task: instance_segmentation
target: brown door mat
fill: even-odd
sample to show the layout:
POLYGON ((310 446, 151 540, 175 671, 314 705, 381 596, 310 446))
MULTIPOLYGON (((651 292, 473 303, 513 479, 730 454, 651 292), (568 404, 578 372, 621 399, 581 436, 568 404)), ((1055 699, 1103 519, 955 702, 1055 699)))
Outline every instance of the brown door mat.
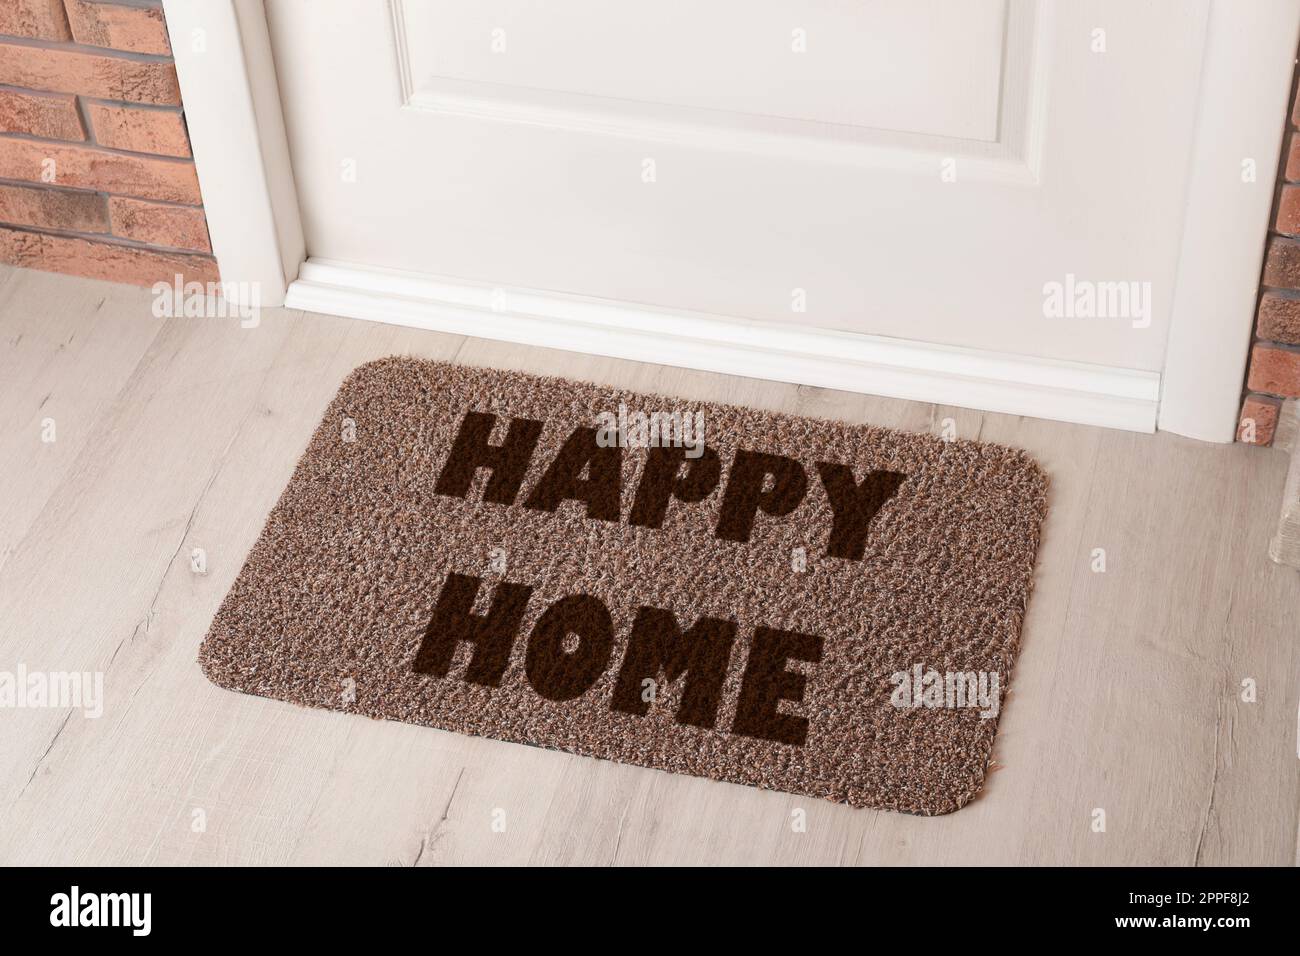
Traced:
POLYGON ((1046 501, 1047 477, 1025 452, 998 446, 623 391, 568 380, 395 357, 366 364, 350 374, 335 397, 212 625, 199 654, 204 673, 217 684, 247 693, 877 808, 939 815, 963 806, 981 789, 1020 635, 1046 501))

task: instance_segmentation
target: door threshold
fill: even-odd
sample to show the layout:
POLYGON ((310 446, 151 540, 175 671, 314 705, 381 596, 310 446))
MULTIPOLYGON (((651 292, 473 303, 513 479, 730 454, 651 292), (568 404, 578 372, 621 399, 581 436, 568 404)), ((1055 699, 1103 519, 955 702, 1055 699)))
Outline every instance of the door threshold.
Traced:
POLYGON ((309 257, 287 292, 287 308, 578 352, 887 397, 1148 433, 1155 431, 1160 373, 966 348, 790 324, 751 321, 557 293, 497 287, 488 284, 309 257))

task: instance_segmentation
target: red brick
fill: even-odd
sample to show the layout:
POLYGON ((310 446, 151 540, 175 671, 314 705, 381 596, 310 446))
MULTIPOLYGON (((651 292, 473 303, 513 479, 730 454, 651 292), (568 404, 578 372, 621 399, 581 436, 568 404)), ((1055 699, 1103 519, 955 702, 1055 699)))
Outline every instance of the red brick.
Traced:
POLYGON ((1264 396, 1251 395, 1247 397, 1243 405, 1237 437, 1238 441, 1264 446, 1270 445, 1273 441, 1277 420, 1281 405, 1278 400, 1264 396), (1248 421, 1254 421, 1254 440, 1249 442, 1246 434, 1248 421))
POLYGON ((187 134, 181 113, 173 110, 118 106, 92 103, 87 106, 90 122, 96 142, 110 148, 177 157, 190 157, 191 153, 187 134))
POLYGON ((101 2, 86 2, 82 0, 66 0, 66 7, 73 37, 78 43, 138 53, 169 55, 171 51, 161 8, 125 6, 101 2))
POLYGON ((89 147, 0 138, 0 178, 42 183, 43 162, 53 160, 54 178, 48 184, 99 190, 116 194, 196 205, 202 204, 193 162, 122 154, 89 147))
POLYGON ((32 93, 0 89, 0 131, 24 134, 44 138, 83 142, 85 135, 74 95, 66 94, 32 93))
POLYGON ((55 49, 0 42, 0 84, 57 92, 73 93, 90 97, 160 105, 180 106, 180 94, 173 63, 142 61, 117 55, 89 53, 77 50, 55 49))
POLYGON ((1276 288, 1300 289, 1300 243, 1286 238, 1273 237, 1269 242, 1262 284, 1276 288))
POLYGON ((17 225, 74 232, 107 232, 109 224, 108 206, 104 196, 91 192, 82 192, 43 187, 34 187, 0 184, 0 222, 17 225))
POLYGON ((1253 349, 1247 383, 1249 390, 1287 397, 1300 397, 1300 352, 1258 344, 1253 349))
POLYGON ((1284 177, 1287 181, 1294 182, 1300 180, 1300 136, 1293 132, 1288 138, 1287 156, 1284 177))
POLYGON ((113 235, 153 245, 200 251, 210 254, 211 250, 204 211, 198 207, 167 205, 111 196, 109 203, 113 235))
POLYGON ((4 0, 0 7, 0 34, 57 41, 70 41, 71 35, 65 15, 62 0, 4 0))
POLYGON ((1258 312, 1258 336, 1263 339, 1295 345, 1300 345, 1300 299, 1287 297, 1269 292, 1262 296, 1258 312))
POLYGON ((1293 234, 1300 233, 1300 185, 1285 185, 1282 190, 1275 222, 1276 231, 1286 234, 1293 234))
POLYGON ((204 283, 218 281, 218 271, 213 257, 150 250, 106 242, 20 231, 0 227, 0 262, 22 267, 147 286, 159 281, 172 282, 176 274, 181 274, 185 282, 195 281, 204 283))

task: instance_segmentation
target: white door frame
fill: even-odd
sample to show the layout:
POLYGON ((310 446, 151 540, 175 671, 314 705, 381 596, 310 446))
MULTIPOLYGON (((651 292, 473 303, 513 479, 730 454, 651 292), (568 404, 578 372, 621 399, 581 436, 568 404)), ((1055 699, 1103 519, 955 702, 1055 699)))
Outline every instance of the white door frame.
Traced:
POLYGON ((304 240, 267 25, 264 0, 164 0, 164 10, 214 255, 229 296, 256 287, 261 305, 282 306, 290 282, 294 281, 306 256, 304 240))
POLYGON ((634 306, 511 290, 503 308, 501 290, 371 270, 359 276, 345 265, 307 260, 263 0, 163 0, 215 257, 225 283, 256 283, 262 305, 289 305, 368 318, 635 358, 643 355, 647 335, 670 340, 674 363, 693 367, 1143 431, 1161 429, 1213 442, 1233 441, 1254 318, 1254 309, 1300 26, 1300 0, 1251 0, 1248 12, 1235 0, 1212 0, 1204 62, 1178 272, 1163 374, 1034 359, 873 337, 766 327, 719 317, 672 314, 634 306), (1253 183, 1243 177, 1243 165, 1253 160, 1259 176, 1253 183))

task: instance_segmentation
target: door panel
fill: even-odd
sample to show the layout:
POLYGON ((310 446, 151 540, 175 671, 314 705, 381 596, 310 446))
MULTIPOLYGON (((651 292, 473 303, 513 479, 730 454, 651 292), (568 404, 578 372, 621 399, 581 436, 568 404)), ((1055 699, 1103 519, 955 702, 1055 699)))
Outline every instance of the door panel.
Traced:
POLYGON ((267 9, 310 255, 361 264, 739 317, 1139 369, 1161 368, 1177 260, 1208 0, 860 0, 719 0, 632 6, 583 0, 397 0, 390 6, 341 0, 273 0, 267 9), (1150 315, 1049 319, 1044 313, 1045 283, 1149 283, 1150 315))
POLYGON ((1006 0, 889 0, 872 4, 808 3, 792 19, 790 5, 737 0, 662 0, 654 4, 612 6, 604 0, 563 0, 538 4, 535 0, 396 2, 401 32, 394 39, 411 75, 412 96, 437 98, 442 91, 477 84, 480 98, 506 102, 525 93, 546 93, 574 109, 636 111, 639 105, 652 104, 723 113, 700 121, 726 123, 735 119, 724 114, 783 118, 990 141, 996 141, 1006 0))

